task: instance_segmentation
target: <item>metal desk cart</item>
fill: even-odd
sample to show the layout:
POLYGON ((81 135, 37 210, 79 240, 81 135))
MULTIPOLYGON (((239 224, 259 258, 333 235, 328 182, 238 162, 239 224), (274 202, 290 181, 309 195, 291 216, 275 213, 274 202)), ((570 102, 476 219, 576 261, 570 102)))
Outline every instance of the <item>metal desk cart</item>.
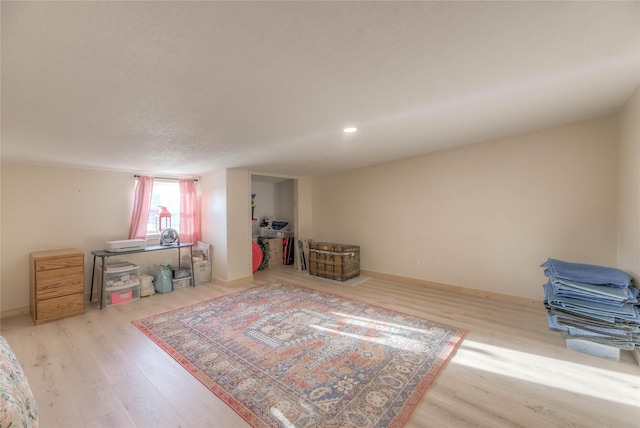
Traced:
MULTIPOLYGON (((178 249, 179 266, 181 262, 181 248, 189 248, 190 260, 192 260, 193 255, 192 251, 193 243, 180 243, 182 244, 164 245, 154 245, 145 247, 144 249, 118 252, 110 252, 103 250, 97 250, 90 252, 93 256, 93 263, 92 278, 90 296, 90 301, 92 301, 93 290, 95 278, 96 258, 99 257, 102 259, 102 266, 106 266, 106 261, 109 257, 118 256, 129 254, 141 253, 164 250, 178 249)), ((102 309, 103 305, 103 296, 105 275, 103 274, 101 277, 99 293, 99 308, 102 309)), ((195 281, 193 269, 190 269, 191 286, 195 286, 195 281)))

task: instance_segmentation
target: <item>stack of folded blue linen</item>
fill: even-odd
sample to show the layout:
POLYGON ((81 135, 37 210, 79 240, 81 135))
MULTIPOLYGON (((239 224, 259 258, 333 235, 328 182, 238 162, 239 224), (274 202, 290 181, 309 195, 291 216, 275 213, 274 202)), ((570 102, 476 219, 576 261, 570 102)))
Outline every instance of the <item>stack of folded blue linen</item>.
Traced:
POLYGON ((545 275, 550 279, 544 286, 544 302, 547 309, 550 330, 561 332, 562 337, 566 339, 578 339, 626 350, 633 350, 635 346, 640 346, 640 307, 638 303, 639 290, 633 286, 631 276, 618 269, 593 265, 566 262, 554 259, 549 259, 540 266, 545 268, 545 275))

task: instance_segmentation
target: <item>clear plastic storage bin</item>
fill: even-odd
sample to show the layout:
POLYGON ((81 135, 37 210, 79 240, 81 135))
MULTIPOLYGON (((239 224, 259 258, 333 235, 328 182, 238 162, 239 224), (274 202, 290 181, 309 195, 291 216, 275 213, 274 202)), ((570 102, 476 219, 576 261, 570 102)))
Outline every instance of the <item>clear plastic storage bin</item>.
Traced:
POLYGON ((129 302, 140 298, 140 287, 139 282, 137 285, 133 285, 124 287, 117 287, 105 288, 104 295, 103 303, 107 306, 119 304, 129 302))
POLYGON ((139 266, 133 264, 128 262, 119 262, 115 263, 107 263, 101 268, 97 270, 99 284, 102 280, 102 276, 104 276, 103 303, 106 306, 129 302, 140 298, 140 281, 139 266))
POLYGON ((139 273, 139 266, 126 262, 121 263, 107 264, 103 267, 104 279, 104 284, 105 288, 122 288, 140 284, 139 273))

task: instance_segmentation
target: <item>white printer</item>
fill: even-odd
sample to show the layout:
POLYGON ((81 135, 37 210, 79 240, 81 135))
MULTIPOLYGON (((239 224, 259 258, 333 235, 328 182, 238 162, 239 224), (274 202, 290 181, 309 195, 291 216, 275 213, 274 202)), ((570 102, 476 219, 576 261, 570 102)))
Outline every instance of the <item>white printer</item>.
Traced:
POLYGON ((143 250, 146 246, 146 240, 142 239, 130 239, 126 240, 107 241, 105 244, 105 251, 110 252, 121 252, 143 250))

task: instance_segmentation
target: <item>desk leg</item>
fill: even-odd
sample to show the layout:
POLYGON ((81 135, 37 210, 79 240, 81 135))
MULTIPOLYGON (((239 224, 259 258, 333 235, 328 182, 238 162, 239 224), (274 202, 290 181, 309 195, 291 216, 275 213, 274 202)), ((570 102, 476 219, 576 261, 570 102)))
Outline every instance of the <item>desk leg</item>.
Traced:
POLYGON ((96 256, 94 254, 93 259, 93 263, 92 278, 91 282, 90 299, 90 304, 92 301, 92 297, 94 285, 95 269, 96 260, 96 256))
POLYGON ((192 252, 192 248, 191 246, 189 247, 190 253, 191 272, 191 284, 194 288, 196 286, 195 282, 194 265, 192 252))
POLYGON ((103 294, 105 278, 105 273, 104 269, 105 265, 105 261, 106 257, 105 256, 101 256, 102 262, 102 267, 101 265, 102 270, 99 300, 99 309, 103 309, 103 294))

